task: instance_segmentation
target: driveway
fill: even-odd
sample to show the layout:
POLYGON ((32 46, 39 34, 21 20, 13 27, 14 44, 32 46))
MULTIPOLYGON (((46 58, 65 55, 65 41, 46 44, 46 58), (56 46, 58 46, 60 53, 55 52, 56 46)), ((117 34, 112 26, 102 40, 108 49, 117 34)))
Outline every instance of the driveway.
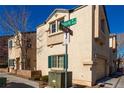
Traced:
POLYGON ((99 81, 98 80, 98 84, 94 87, 98 87, 111 88, 124 88, 124 74, 120 72, 117 72, 110 77, 106 77, 102 79, 99 81))
POLYGON ((12 76, 14 75, 9 75, 5 73, 0 73, 0 77, 6 77, 7 79, 7 84, 6 88, 39 88, 39 84, 40 83, 36 82, 26 79, 20 77, 12 76))

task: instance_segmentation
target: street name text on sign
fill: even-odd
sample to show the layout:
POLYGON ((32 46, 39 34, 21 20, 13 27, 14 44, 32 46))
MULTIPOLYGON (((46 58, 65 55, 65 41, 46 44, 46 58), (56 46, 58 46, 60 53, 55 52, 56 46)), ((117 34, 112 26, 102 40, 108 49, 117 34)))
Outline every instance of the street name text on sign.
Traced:
POLYGON ((77 18, 72 18, 74 19, 71 19, 62 23, 62 24, 64 27, 68 27, 76 24, 77 22, 77 18))

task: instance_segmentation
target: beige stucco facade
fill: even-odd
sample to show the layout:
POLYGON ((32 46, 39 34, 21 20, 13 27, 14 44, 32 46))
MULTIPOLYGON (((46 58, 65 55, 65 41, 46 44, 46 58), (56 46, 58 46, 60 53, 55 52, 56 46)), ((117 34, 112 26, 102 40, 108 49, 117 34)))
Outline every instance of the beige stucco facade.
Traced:
POLYGON ((59 31, 55 33, 49 34, 49 24, 54 21, 59 19, 60 18, 64 18, 64 21, 66 21, 73 18, 77 18, 77 22, 75 25, 68 27, 73 31, 73 35, 69 35, 68 52, 68 71, 72 71, 73 77, 73 83, 91 86, 96 83, 97 80, 109 74, 109 29, 107 23, 104 6, 81 6, 69 11, 62 9, 56 9, 49 17, 45 22, 45 23, 37 27, 37 53, 37 69, 42 71, 42 75, 48 75, 48 71, 52 70, 52 68, 48 68, 48 56, 51 55, 58 55, 65 54, 65 46, 63 45, 64 39, 64 33, 63 31, 59 31), (101 20, 104 20, 104 31, 101 31, 101 20))
POLYGON ((8 63, 11 65, 9 67, 16 70, 23 70, 21 69, 25 70, 23 69, 28 70, 35 70, 36 68, 36 32, 28 32, 24 33, 19 33, 18 37, 19 36, 20 39, 18 41, 17 36, 17 35, 12 37, 8 40, 8 45, 11 40, 12 42, 12 46, 10 47, 8 47, 8 62, 10 62, 10 60, 14 62, 13 64, 8 63), (23 68, 24 63, 23 65, 22 60, 22 52, 24 52, 20 49, 23 48, 21 49, 28 48, 26 49, 27 53, 27 62, 25 64, 25 68, 23 68), (26 37, 25 38, 25 42, 24 39, 22 41, 22 36, 26 37), (21 45, 20 46, 18 42, 20 42, 21 45), (26 44, 24 46, 24 43, 28 43, 26 44), (26 45, 28 47, 23 47, 26 45))

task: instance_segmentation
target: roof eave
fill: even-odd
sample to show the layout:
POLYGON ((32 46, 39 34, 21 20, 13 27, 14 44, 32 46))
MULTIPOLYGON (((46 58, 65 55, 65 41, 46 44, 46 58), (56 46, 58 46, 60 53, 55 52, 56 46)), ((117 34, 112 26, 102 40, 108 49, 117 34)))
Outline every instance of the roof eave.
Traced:
POLYGON ((44 22, 36 27, 37 28, 38 28, 46 24, 46 22, 50 21, 49 20, 53 15, 55 13, 58 11, 62 11, 66 13, 69 13, 69 10, 63 9, 55 9, 44 22))
POLYGON ((108 19, 105 7, 103 4, 103 9, 105 14, 107 25, 109 32, 110 33, 111 33, 110 30, 108 19))

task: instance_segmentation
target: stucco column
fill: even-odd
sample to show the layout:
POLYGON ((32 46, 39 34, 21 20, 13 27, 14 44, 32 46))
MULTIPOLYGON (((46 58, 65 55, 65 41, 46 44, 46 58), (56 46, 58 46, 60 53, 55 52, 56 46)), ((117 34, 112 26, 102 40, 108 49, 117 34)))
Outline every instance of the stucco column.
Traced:
POLYGON ((15 59, 14 64, 14 69, 18 69, 15 67, 17 66, 16 61, 15 59))

